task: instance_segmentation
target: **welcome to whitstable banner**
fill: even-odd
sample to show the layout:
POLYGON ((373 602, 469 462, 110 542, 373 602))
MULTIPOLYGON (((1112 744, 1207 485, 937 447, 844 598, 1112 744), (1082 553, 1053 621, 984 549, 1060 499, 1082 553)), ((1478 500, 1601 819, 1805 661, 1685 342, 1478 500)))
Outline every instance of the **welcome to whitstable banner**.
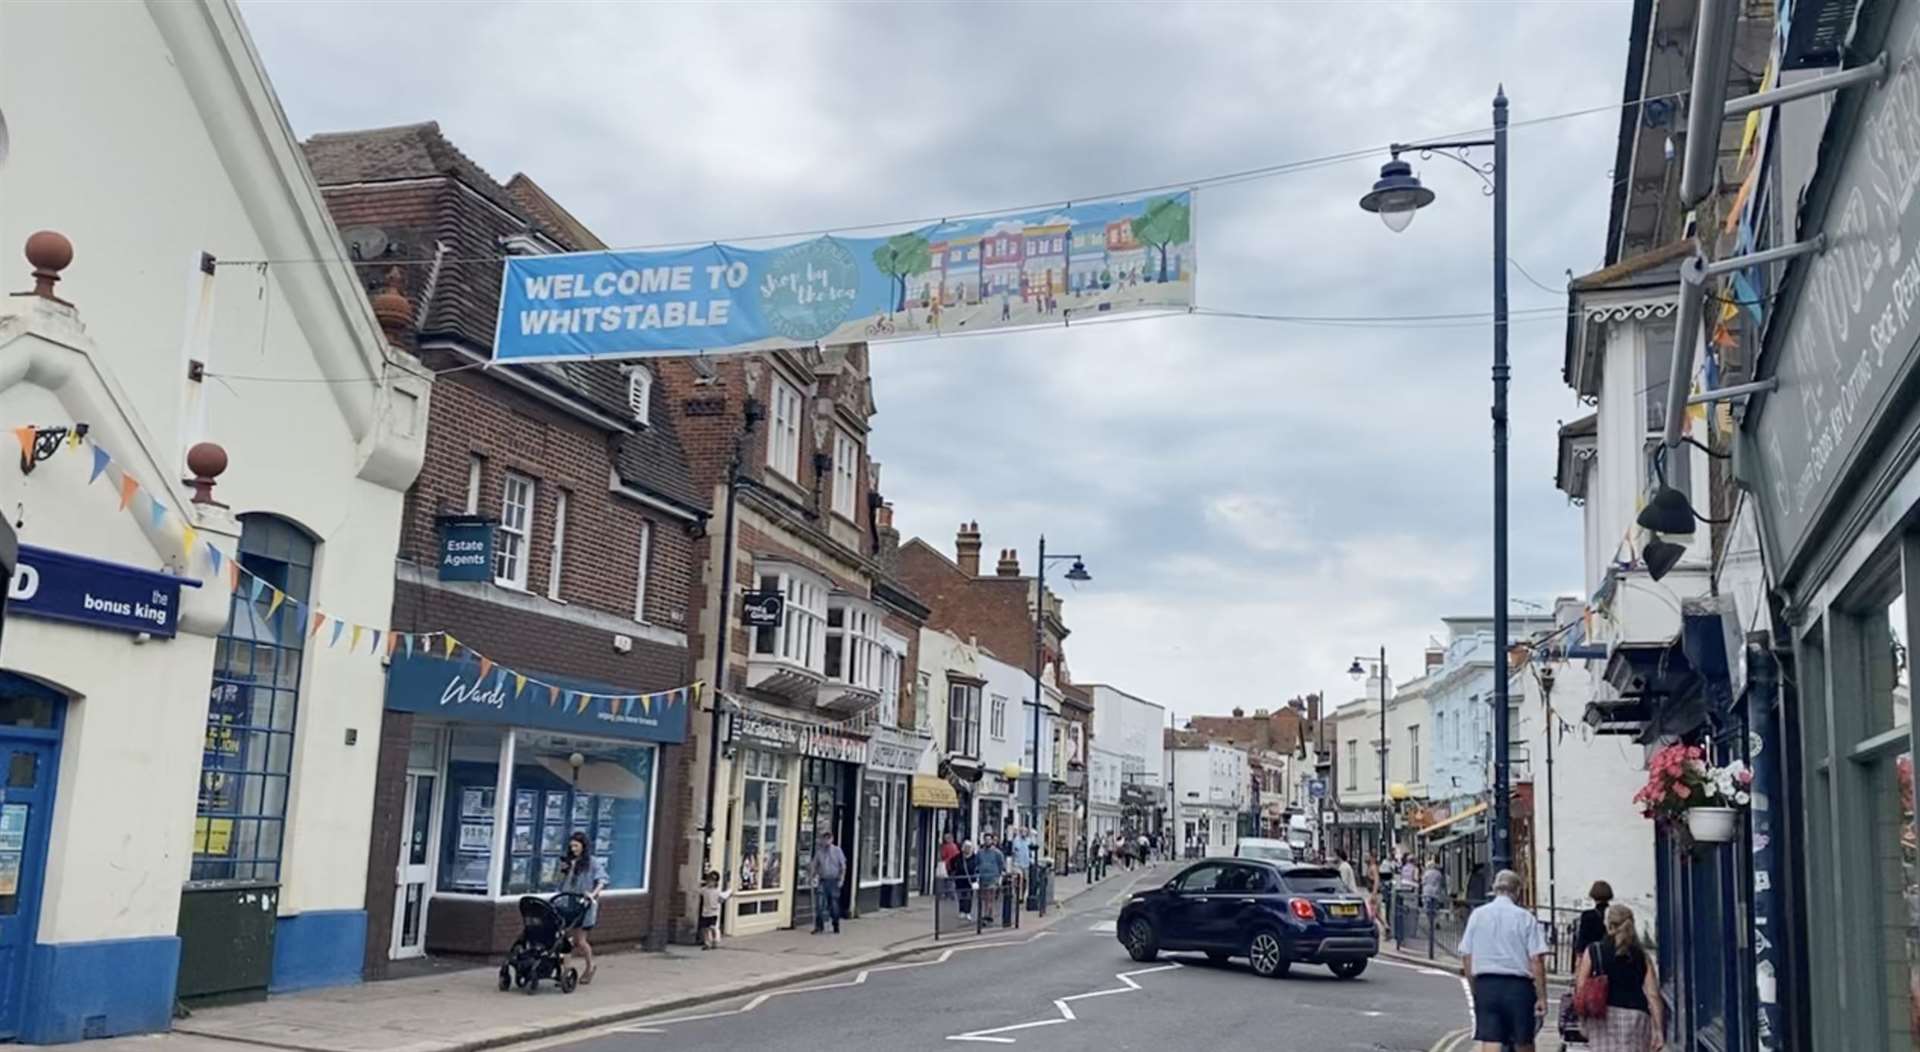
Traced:
POLYGON ((1186 192, 949 222, 880 238, 821 237, 766 250, 723 245, 664 251, 611 251, 507 258, 493 356, 498 363, 633 357, 892 339, 1062 323, 1134 312, 1184 310, 1193 306, 1196 271, 1192 224, 1193 193, 1186 192))

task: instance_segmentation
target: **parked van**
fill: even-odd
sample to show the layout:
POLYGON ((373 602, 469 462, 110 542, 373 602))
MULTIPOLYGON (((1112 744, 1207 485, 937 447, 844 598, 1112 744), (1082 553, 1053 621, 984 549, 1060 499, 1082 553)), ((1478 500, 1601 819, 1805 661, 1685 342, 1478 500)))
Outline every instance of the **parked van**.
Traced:
POLYGON ((1295 848, 1285 840, 1243 837, 1239 840, 1234 852, 1234 857, 1288 863, 1296 860, 1295 848))

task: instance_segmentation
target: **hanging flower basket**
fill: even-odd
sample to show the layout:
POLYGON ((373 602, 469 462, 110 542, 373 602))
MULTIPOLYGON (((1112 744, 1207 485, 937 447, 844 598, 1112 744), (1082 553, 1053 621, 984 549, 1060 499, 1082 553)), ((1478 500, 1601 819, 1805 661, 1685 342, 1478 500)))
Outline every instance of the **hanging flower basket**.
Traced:
POLYGON ((1752 772, 1740 761, 1719 768, 1708 764, 1704 747, 1676 743, 1660 749, 1648 761, 1648 782, 1636 793, 1633 801, 1641 807, 1643 815, 1695 844, 1719 844, 1733 842, 1738 831, 1737 812, 1751 802, 1752 772))
POLYGON ((1686 825, 1695 843, 1723 844, 1732 842, 1735 838, 1737 827, 1737 809, 1730 807, 1692 807, 1686 811, 1686 825))

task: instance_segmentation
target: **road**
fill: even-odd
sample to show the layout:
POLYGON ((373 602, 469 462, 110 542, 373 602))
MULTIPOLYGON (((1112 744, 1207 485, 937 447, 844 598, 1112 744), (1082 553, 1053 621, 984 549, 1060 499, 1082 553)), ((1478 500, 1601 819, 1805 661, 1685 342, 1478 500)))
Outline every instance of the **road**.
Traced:
POLYGON ((545 1042, 541 1052, 647 1052, 695 1049, 728 1052, 810 1047, 843 1052, 897 1052, 912 1049, 1015 1047, 1040 1052, 1256 1048, 1308 1052, 1428 1052, 1469 1022, 1459 979, 1442 971, 1377 961, 1356 981, 1336 981, 1322 968, 1301 966, 1287 979, 1263 981, 1238 962, 1216 967, 1200 956, 1167 955, 1150 966, 1133 962, 1112 935, 1119 896, 1095 895, 1045 930, 992 937, 829 980, 545 1042))

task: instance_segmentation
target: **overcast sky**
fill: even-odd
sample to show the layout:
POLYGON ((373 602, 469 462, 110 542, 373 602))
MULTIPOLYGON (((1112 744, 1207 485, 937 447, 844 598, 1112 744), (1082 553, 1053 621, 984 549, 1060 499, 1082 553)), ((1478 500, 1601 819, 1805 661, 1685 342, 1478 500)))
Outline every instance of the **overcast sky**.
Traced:
MULTIPOLYGON (((612 245, 724 239, 1060 202, 1485 127, 1495 82, 1505 81, 1516 123, 1620 101, 1631 2, 1043 3, 776 5, 345 3, 246 2, 248 23, 298 135, 430 120, 498 179, 524 170, 612 245)), ((1030 569, 1037 536, 1086 558, 1094 582, 1065 590, 1074 679, 1109 682, 1189 713, 1273 706, 1302 691, 1352 697, 1348 662, 1385 644, 1398 681, 1409 677, 1442 616, 1491 612, 1490 332, 1485 319, 1445 327, 1304 325, 1195 316, 877 347, 874 450, 901 529, 950 552, 958 523, 978 519, 988 553, 1017 546, 1030 569)), ((1199 304, 1216 310, 1345 317, 1488 311, 1491 207, 1472 173, 1439 158, 1416 164, 1439 200, 1398 236, 1355 207, 1386 155, 1201 190, 1195 207, 1199 304)), ((1579 515, 1553 487, 1555 425, 1584 411, 1559 379, 1565 324, 1544 312, 1513 324, 1512 592, 1541 602, 1582 589, 1579 515)), ((1601 264, 1617 117, 1610 112, 1516 128, 1511 141, 1512 255, 1551 289, 1601 264)), ((1511 281, 1515 309, 1565 305, 1517 271, 1511 281)))

